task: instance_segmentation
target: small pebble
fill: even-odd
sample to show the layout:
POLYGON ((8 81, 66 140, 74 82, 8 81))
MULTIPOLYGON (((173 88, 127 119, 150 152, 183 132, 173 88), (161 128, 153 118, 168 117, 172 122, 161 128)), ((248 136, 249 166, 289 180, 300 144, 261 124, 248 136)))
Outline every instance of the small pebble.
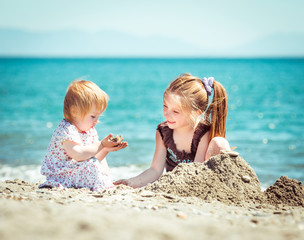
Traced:
POLYGON ((242 176, 242 181, 246 183, 249 183, 251 180, 252 179, 248 176, 242 176))
POLYGON ((102 194, 92 194, 91 196, 95 197, 96 198, 103 198, 105 196, 102 194))
POLYGON ((181 219, 186 219, 187 217, 187 215, 181 212, 180 212, 176 214, 177 217, 181 219))
POLYGON ((256 219, 251 219, 251 222, 255 224, 258 224, 258 220, 256 219))
POLYGON ((167 194, 162 194, 162 196, 168 199, 175 199, 175 197, 171 195, 167 194))
POLYGON ((274 211, 273 214, 278 215, 283 214, 283 212, 279 211, 274 211))
POLYGON ((140 196, 145 197, 151 197, 155 196, 155 193, 148 191, 142 191, 141 193, 140 191, 140 196))

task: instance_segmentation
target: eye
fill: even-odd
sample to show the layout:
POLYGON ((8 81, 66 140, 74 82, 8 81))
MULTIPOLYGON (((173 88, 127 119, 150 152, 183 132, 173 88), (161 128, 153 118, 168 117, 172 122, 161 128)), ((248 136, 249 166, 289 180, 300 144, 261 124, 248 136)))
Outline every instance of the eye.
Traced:
POLYGON ((172 111, 176 114, 179 114, 179 112, 177 111, 172 111))
POLYGON ((164 103, 163 108, 167 108, 167 107, 164 103))
POLYGON ((93 115, 92 116, 91 114, 91 118, 94 119, 97 117, 93 115))

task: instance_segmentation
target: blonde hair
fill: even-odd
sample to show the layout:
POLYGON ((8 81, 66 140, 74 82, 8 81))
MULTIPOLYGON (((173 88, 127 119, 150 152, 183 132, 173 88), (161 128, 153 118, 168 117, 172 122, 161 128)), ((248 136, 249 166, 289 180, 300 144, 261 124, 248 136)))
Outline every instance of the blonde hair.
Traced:
POLYGON ((193 126, 197 125, 199 121, 205 120, 210 126, 210 134, 209 141, 213 138, 218 136, 225 137, 226 133, 227 102, 227 95, 224 87, 218 82, 214 80, 213 85, 214 92, 212 101, 208 107, 209 100, 208 97, 207 92, 203 84, 201 79, 190 74, 186 73, 180 75, 177 79, 170 83, 169 87, 165 90, 164 99, 169 94, 177 96, 176 100, 180 105, 182 110, 186 110, 190 111, 190 119, 193 126), (202 113, 197 122, 197 112, 202 113))
POLYGON ((95 105, 96 109, 102 112, 106 109, 108 102, 109 96, 94 83, 89 81, 81 80, 74 81, 68 86, 64 101, 64 106, 63 111, 64 117, 68 122, 72 123, 75 121, 75 117, 73 113, 73 109, 77 108, 77 115, 79 112, 80 118, 84 118, 85 115, 89 113, 93 105, 95 105))

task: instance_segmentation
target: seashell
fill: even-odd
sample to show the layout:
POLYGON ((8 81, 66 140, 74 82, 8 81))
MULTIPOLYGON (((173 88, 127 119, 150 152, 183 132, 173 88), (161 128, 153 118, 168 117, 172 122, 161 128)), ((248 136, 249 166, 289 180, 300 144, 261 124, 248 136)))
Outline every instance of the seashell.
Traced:
POLYGON ((242 176, 242 178, 243 182, 248 183, 252 180, 251 179, 249 176, 242 176))
POLYGON ((239 155, 239 153, 234 151, 230 151, 226 152, 229 156, 234 157, 240 156, 239 155))
POLYGON ((123 141, 123 137, 120 135, 121 136, 116 135, 115 137, 111 137, 110 140, 112 142, 118 143, 119 144, 123 141))
POLYGON ((222 150, 221 148, 220 153, 224 154, 228 152, 227 150, 223 149, 222 150))

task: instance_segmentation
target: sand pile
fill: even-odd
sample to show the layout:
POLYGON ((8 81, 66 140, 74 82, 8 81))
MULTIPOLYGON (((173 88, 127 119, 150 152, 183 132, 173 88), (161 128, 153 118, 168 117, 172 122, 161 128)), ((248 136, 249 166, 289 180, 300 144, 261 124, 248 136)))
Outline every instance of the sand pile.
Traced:
POLYGON ((273 205, 284 204, 282 205, 296 206, 300 206, 304 207, 304 191, 303 184, 295 179, 291 179, 286 176, 281 176, 273 185, 266 189, 265 194, 269 203, 273 205))
POLYGON ((233 205, 244 206, 248 204, 252 204, 264 206, 269 205, 301 206, 304 207, 304 191, 302 183, 296 180, 285 177, 281 177, 275 184, 271 186, 264 192, 261 191, 259 179, 254 171, 246 161, 240 157, 231 157, 227 154, 221 154, 211 158, 207 161, 203 163, 180 164, 171 172, 165 174, 158 180, 152 184, 148 185, 145 189, 156 192, 164 192, 170 194, 186 197, 197 197, 206 200, 216 200, 229 205, 233 205))
POLYGON ((210 158, 207 162, 201 163, 196 163, 180 164, 171 172, 164 174, 160 179, 146 187, 147 190, 158 192, 164 192, 180 196, 191 196, 200 198, 206 200, 217 200, 224 203, 238 205, 242 206, 245 203, 252 203, 250 202, 260 203, 264 201, 265 197, 261 192, 260 183, 255 172, 243 158, 239 157, 231 157, 227 154, 221 154, 210 158))

